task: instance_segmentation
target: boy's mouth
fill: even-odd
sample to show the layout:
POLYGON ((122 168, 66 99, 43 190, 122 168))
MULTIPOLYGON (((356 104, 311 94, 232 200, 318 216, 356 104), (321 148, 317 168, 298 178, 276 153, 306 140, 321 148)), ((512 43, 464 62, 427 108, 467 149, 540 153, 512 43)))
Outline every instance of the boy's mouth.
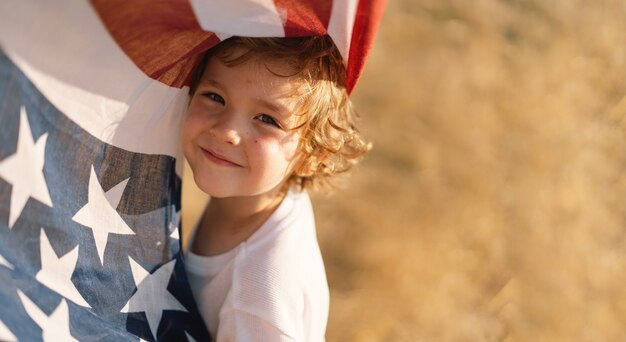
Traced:
POLYGON ((243 166, 232 161, 226 157, 222 155, 217 153, 212 150, 201 147, 200 147, 205 157, 214 163, 223 166, 239 167, 243 167, 243 166))

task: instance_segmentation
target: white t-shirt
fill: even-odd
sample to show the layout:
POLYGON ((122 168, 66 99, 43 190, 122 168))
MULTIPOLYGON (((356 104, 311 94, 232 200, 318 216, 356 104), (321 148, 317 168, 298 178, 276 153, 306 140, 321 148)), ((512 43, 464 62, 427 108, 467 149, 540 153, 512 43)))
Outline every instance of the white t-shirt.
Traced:
POLYGON ((307 193, 291 190, 268 220, 247 240, 229 252, 211 257, 200 256, 188 251, 186 257, 186 269, 192 291, 198 303, 199 309, 211 334, 218 342, 229 341, 323 341, 328 317, 329 303, 329 293, 323 261, 317 241, 312 207, 307 193))

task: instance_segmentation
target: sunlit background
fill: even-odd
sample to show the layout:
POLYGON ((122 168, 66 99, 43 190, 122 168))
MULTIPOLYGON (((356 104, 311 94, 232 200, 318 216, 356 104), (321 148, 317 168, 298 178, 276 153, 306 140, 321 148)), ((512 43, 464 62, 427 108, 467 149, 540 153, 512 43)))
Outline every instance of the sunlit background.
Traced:
MULTIPOLYGON (((362 130, 375 146, 344 188, 330 195, 313 194, 319 241, 323 252, 331 290, 331 309, 327 341, 626 341, 626 98, 626 2, 619 0, 578 1, 466 0, 390 0, 370 60, 352 98, 361 114, 362 130)), ((189 177, 185 178, 183 219, 190 228, 206 202, 189 177)))

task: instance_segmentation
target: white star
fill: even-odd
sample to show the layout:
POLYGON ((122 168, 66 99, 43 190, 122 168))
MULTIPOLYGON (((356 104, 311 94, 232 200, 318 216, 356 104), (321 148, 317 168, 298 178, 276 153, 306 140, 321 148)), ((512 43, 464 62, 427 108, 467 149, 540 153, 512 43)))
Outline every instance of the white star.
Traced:
POLYGON ((45 147, 47 138, 47 133, 43 135, 35 142, 29 124, 25 108, 22 106, 20 112, 20 123, 18 140, 16 153, 8 157, 0 162, 0 176, 8 182, 12 184, 12 190, 9 217, 9 228, 11 229, 24 208, 29 197, 39 201, 42 203, 52 207, 52 203, 48 189, 43 175, 45 147))
POLYGON ((18 294, 25 309, 29 315, 42 330, 43 334, 43 341, 77 341, 71 334, 69 330, 69 312, 67 303, 64 299, 61 302, 53 312, 48 316, 22 292, 18 289, 18 294))
POLYGON ((168 227, 170 231, 170 236, 171 238, 179 240, 180 239, 179 228, 181 216, 181 212, 180 211, 176 211, 175 206, 172 205, 171 210, 171 217, 173 218, 173 222, 169 223, 168 227))
POLYGON ((0 257, 0 265, 6 266, 8 268, 12 269, 14 268, 12 264, 5 259, 1 254, 0 257))
POLYGON ((180 236, 179 231, 177 228, 175 229, 171 232, 170 237, 173 239, 180 240, 180 236))
POLYGON ((40 237, 41 262, 42 268, 36 275, 37 280, 51 289, 64 296, 81 306, 90 307, 75 286, 71 280, 72 274, 76 265, 78 257, 78 245, 73 250, 58 258, 51 245, 42 227, 40 237))
POLYGON ((0 340, 10 342, 17 341, 17 339, 1 320, 0 323, 0 340))
POLYGON ((185 331, 185 335, 186 335, 188 341, 191 342, 196 342, 196 341, 190 334, 185 331))
POLYGON ((97 250, 101 263, 104 264, 104 254, 108 239, 109 233, 129 235, 135 234, 121 217, 116 209, 129 179, 124 180, 105 193, 98 180, 94 169, 92 165, 89 182, 88 197, 88 202, 71 218, 76 222, 92 229, 97 250))
POLYGON ((163 265, 151 275, 131 258, 129 258, 131 269, 137 290, 120 312, 126 313, 135 312, 145 312, 148 323, 154 338, 156 339, 158 327, 164 310, 188 311, 180 303, 167 289, 168 284, 175 266, 176 261, 175 259, 163 265))

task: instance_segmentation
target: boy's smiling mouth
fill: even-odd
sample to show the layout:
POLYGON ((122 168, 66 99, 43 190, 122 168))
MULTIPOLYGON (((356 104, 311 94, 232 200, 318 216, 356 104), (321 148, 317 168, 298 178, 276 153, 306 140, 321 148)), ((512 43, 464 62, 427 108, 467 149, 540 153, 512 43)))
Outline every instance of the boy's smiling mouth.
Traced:
POLYGON ((210 149, 200 147, 204 156, 209 160, 217 165, 235 167, 243 167, 243 166, 232 161, 226 157, 210 149))

